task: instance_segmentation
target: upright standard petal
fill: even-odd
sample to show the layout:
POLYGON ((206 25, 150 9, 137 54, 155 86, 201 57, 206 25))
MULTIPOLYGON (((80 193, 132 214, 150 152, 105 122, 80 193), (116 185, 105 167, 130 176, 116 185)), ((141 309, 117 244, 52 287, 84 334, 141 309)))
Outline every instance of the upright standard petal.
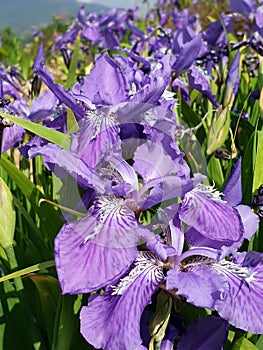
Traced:
POLYGON ((55 258, 57 271, 60 283, 63 293, 71 293, 69 294, 84 293, 94 291, 113 282, 128 270, 132 262, 137 257, 138 224, 133 212, 126 206, 124 200, 110 196, 105 196, 99 198, 90 209, 86 217, 75 222, 65 224, 55 239, 55 258))
POLYGON ((148 183, 150 180, 161 179, 167 175, 173 174, 177 174, 179 167, 172 159, 169 155, 165 154, 164 150, 161 144, 157 144, 149 140, 147 142, 139 146, 135 152, 133 168, 140 174, 144 181, 144 183, 148 183))
POLYGON ((114 145, 116 148, 119 142, 119 130, 118 121, 113 113, 105 109, 101 110, 91 111, 86 112, 84 118, 80 121, 79 126, 80 128, 78 132, 72 135, 72 150, 83 160, 90 166, 95 167, 98 163, 105 152, 113 148, 114 145))
POLYGON ((178 56, 175 62, 172 67, 175 71, 177 76, 181 74, 184 71, 188 70, 198 56, 200 49, 201 49, 202 41, 201 35, 197 35, 196 37, 184 44, 183 44, 181 48, 178 56))
POLYGON ((140 252, 129 274, 120 280, 116 287, 109 287, 104 294, 95 296, 95 298, 91 298, 87 307, 83 307, 81 311, 81 332, 87 341, 96 348, 102 348, 105 350, 119 349, 126 350, 137 350, 146 349, 142 344, 142 340, 140 334, 140 322, 142 313, 144 309, 151 301, 151 297, 158 287, 164 277, 162 270, 162 264, 155 255, 148 252, 140 252))
POLYGON ((224 196, 224 200, 228 202, 231 206, 236 206, 240 204, 242 200, 242 193, 241 172, 241 162, 242 160, 243 159, 239 158, 236 163, 232 170, 227 182, 223 190, 224 196))
POLYGON ((92 103, 96 105, 103 105, 107 106, 111 105, 115 105, 128 99, 128 86, 124 76, 120 68, 108 54, 109 53, 105 53, 98 57, 94 66, 91 71, 90 74, 85 77, 83 83, 77 83, 73 88, 73 93, 76 99, 88 104, 92 103))

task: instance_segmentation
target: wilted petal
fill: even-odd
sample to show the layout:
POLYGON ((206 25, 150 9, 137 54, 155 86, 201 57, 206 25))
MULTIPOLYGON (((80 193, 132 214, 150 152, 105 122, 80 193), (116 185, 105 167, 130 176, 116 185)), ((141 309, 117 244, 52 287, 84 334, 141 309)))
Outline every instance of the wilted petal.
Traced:
POLYGON ((151 301, 151 297, 163 280, 162 265, 153 254, 145 252, 140 252, 138 257, 135 261, 134 267, 127 276, 120 280, 116 287, 111 287, 103 294, 91 299, 88 306, 81 309, 81 332, 87 341, 96 348, 102 348, 105 350, 117 349, 128 350, 135 349, 133 350, 146 349, 142 344, 142 340, 140 334, 140 321, 143 310, 151 301))
POLYGON ((129 208, 125 206, 124 200, 112 197, 101 197, 89 211, 88 215, 84 218, 75 222, 65 224, 59 233, 55 240, 55 258, 57 271, 63 293, 85 293, 96 290, 112 282, 121 276, 127 270, 137 254, 138 229, 138 224, 133 212, 129 208))
POLYGON ((228 323, 224 320, 218 317, 212 316, 206 316, 208 317, 201 318, 196 322, 187 327, 185 334, 182 336, 180 341, 178 345, 178 350, 215 350, 222 350, 225 342, 227 338, 228 330, 228 323))
POLYGON ((215 308, 219 315, 225 319, 234 326, 255 334, 263 334, 263 328, 263 265, 261 256, 256 255, 257 260, 251 256, 251 252, 247 253, 237 253, 232 259, 237 262, 222 260, 221 262, 214 264, 213 268, 216 268, 218 272, 224 275, 228 282, 229 286, 229 290, 222 291, 221 300, 216 303, 215 308))
POLYGON ((196 258, 197 264, 193 261, 180 269, 178 266, 167 272, 167 290, 177 289, 176 294, 180 295, 186 298, 188 302, 193 304, 198 307, 203 307, 211 309, 214 309, 216 301, 220 298, 220 293, 224 290, 228 290, 228 285, 225 277, 213 270, 209 266, 209 259, 205 257, 196 258), (206 265, 208 266, 201 266, 206 265))

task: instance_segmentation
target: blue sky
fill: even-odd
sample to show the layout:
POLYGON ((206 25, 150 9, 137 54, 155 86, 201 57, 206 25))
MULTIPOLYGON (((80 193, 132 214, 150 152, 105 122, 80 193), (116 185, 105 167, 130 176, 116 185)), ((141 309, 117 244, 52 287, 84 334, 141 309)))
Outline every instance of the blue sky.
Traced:
MULTIPOLYGON (((45 26, 51 22, 51 15, 58 15, 65 13, 75 16, 81 4, 86 4, 86 9, 93 4, 111 7, 133 8, 137 6, 141 9, 142 14, 146 12, 146 6, 143 2, 143 0, 8 0, 10 1, 0 0, 0 29, 10 27, 17 32, 30 32, 34 29, 45 26)), ((148 0, 148 4, 154 4, 156 0, 148 0)), ((94 11, 92 6, 92 11, 94 11)))
MULTIPOLYGON (((51 15, 58 15, 65 13, 75 16, 81 4, 86 4, 86 8, 91 7, 91 4, 101 5, 111 7, 133 8, 137 6, 141 7, 141 14, 145 13, 146 6, 143 2, 143 0, 12 0, 8 1, 4 0, 0 0, 0 28, 10 27, 19 32, 29 31, 33 26, 34 28, 44 26, 51 22, 51 15)), ((148 2, 153 4, 156 0, 148 0, 148 2)))
MULTIPOLYGON (((75 0, 78 2, 86 3, 90 3, 94 2, 99 4, 111 7, 122 7, 126 8, 139 6, 143 6, 143 1, 141 0, 75 0)), ((148 0, 149 3, 154 3, 154 1, 152 0, 148 0)))

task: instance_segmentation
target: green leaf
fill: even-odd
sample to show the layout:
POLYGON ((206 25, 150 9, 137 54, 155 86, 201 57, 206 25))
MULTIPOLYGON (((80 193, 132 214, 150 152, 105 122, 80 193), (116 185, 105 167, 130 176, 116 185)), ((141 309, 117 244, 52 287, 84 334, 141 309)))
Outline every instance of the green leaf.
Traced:
MULTIPOLYGON (((201 119, 199 115, 195 113, 193 109, 182 99, 181 100, 181 108, 183 119, 187 124, 185 127, 194 127, 201 122, 202 119, 201 119)), ((204 125, 205 127, 205 124, 204 125)))
POLYGON ((78 319, 77 315, 74 314, 74 304, 77 297, 72 295, 64 295, 59 297, 60 299, 57 308, 56 315, 53 332, 52 350, 68 350, 72 349, 72 342, 76 328, 78 319))
POLYGON ((13 240, 15 228, 16 216, 15 209, 14 211, 13 197, 8 187, 1 177, 0 180, 0 244, 3 248, 7 248, 13 244, 13 240))
POLYGON ((37 320, 43 324, 45 333, 47 333, 49 342, 50 345, 52 343, 53 331, 54 324, 57 305, 60 294, 60 289, 59 284, 57 279, 51 276, 47 275, 40 275, 32 274, 27 277, 28 281, 29 280, 33 283, 37 291, 36 303, 37 301, 40 307, 35 316, 37 320))
POLYGON ((14 288, 10 281, 6 281, 2 284, 0 284, 0 296, 1 300, 0 307, 0 349, 17 349, 34 350, 32 336, 32 329, 30 329, 25 315, 24 305, 21 305, 19 298, 18 298, 14 288))
POLYGON ((257 142, 257 145, 255 157, 255 161, 254 176, 253 181, 252 192, 254 193, 257 188, 262 184, 263 184, 263 163, 262 159, 263 151, 263 131, 256 131, 257 142))
POLYGON ((0 164, 20 189, 21 191, 31 203, 34 211, 35 211, 41 220, 40 224, 44 229, 47 234, 53 239, 58 232, 62 225, 62 220, 58 211, 54 207, 47 203, 44 203, 39 206, 39 201, 41 197, 45 199, 45 195, 40 191, 38 189, 21 171, 4 156, 2 156, 0 160, 0 164))
POLYGON ((80 44, 80 40, 79 38, 75 40, 75 48, 71 58, 69 70, 67 79, 66 84, 66 89, 70 88, 71 85, 75 83, 75 77, 76 71, 78 64, 79 54, 80 44))
POLYGON ((224 177, 220 160, 217 158, 213 156, 212 156, 209 161, 208 164, 208 170, 209 178, 213 181, 214 181, 216 186, 218 189, 222 189, 224 182, 224 177))
POLYGON ((256 343, 256 346, 258 350, 263 350, 263 335, 260 335, 256 343))
POLYGON ((258 348, 252 343, 247 339, 245 338, 241 338, 236 341, 235 342, 232 347, 232 350, 258 350, 258 348))
POLYGON ((71 140, 70 135, 65 134, 58 131, 27 120, 11 115, 4 113, 0 113, 1 116, 6 118, 26 129, 43 138, 57 145, 66 150, 70 149, 71 140))
POLYGON ((257 133, 253 132, 249 140, 247 147, 246 147, 242 163, 242 181, 243 203, 251 206, 252 194, 253 180, 253 176, 254 172, 256 159, 257 141, 257 133))
POLYGON ((54 260, 49 260, 51 261, 48 261, 37 264, 31 266, 14 272, 10 274, 4 276, 0 278, 0 282, 1 282, 12 279, 18 277, 28 274, 51 267, 55 266, 55 264, 54 260))
POLYGON ((67 107, 65 107, 67 111, 67 127, 68 133, 73 133, 78 131, 79 130, 79 126, 73 112, 67 107))
POLYGON ((209 155, 216 151, 216 150, 222 146, 226 139, 229 131, 231 121, 229 109, 227 107, 223 109, 219 107, 214 117, 210 126, 208 134, 207 149, 207 154, 209 155))
MULTIPOLYGON (((22 239, 29 240, 34 247, 35 250, 37 250, 37 259, 34 261, 39 261, 51 258, 53 257, 53 252, 47 247, 46 243, 45 238, 41 231, 37 226, 32 217, 20 202, 14 196, 14 204, 18 211, 21 221, 22 221, 21 226, 23 230, 22 239), (28 231, 26 236, 25 231, 28 231)), ((30 256, 34 258, 34 256, 30 248, 30 256)), ((25 248, 21 246, 22 250, 25 248)), ((16 245, 16 250, 18 247, 16 245)))

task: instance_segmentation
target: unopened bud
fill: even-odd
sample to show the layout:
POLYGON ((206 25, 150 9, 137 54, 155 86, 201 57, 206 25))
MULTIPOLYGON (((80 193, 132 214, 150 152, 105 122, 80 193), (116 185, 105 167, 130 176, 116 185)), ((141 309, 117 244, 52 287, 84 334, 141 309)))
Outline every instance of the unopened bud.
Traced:
POLYGON ((4 181, 0 178, 0 245, 5 249, 11 246, 12 247, 15 228, 15 218, 16 220, 15 212, 13 204, 13 198, 11 193, 8 187, 4 181))

